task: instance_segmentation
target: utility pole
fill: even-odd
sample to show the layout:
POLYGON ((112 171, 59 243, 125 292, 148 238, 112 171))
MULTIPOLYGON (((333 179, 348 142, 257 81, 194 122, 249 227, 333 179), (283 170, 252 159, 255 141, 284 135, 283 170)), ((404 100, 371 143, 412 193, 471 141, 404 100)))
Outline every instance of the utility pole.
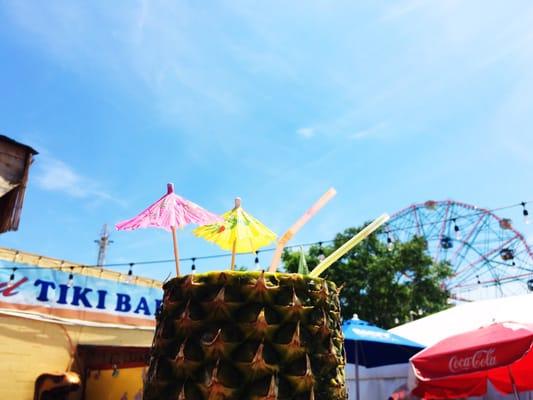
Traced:
POLYGON ((95 243, 97 243, 99 247, 98 255, 97 266, 102 267, 104 266, 107 248, 107 246, 114 242, 111 240, 109 240, 109 232, 107 226, 107 224, 104 224, 101 233, 99 240, 95 240, 95 243))

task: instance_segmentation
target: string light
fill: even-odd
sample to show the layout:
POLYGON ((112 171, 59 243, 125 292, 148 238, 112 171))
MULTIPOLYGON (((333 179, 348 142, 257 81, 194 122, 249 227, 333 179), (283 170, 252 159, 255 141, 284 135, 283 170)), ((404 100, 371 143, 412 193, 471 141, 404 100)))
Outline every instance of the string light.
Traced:
POLYGON ((128 275, 127 273, 126 282, 128 283, 132 283, 133 281, 133 272, 132 270, 134 263, 130 263, 129 266, 128 275))
POLYGON ((526 208, 526 202, 521 202, 521 204, 523 208, 522 212, 525 225, 526 224, 530 224, 531 220, 530 222, 529 214, 528 210, 526 208))
POLYGON ((71 266, 70 268, 70 272, 67 283, 67 287, 71 288, 73 285, 73 271, 74 267, 71 266))
POLYGON ((192 260, 191 270, 193 273, 196 269, 195 262, 196 258, 193 257, 192 260))
MULTIPOLYGON (((525 206, 533 201, 527 201, 491 209, 486 209, 474 208, 474 212, 434 222, 423 223, 411 226, 405 226, 388 229, 386 233, 401 232, 414 228, 424 226, 429 226, 446 222, 455 221, 462 218, 466 218, 490 212, 505 210, 518 207, 522 207, 524 217, 529 216, 528 211, 525 206)), ((302 246, 306 247, 318 245, 319 249, 318 259, 322 260, 326 258, 321 244, 328 243, 333 243, 335 240, 327 240, 325 241, 305 243, 285 246, 285 249, 290 249, 297 248, 302 246)), ((185 258, 180 258, 180 261, 192 260, 194 266, 195 260, 204 259, 214 259, 227 257, 231 254, 216 254, 197 257, 185 258)), ((163 259, 157 260, 138 261, 133 264, 139 265, 147 265, 169 263, 174 263, 175 259, 163 259)), ((128 265, 131 263, 111 263, 103 266, 95 265, 87 265, 86 268, 100 268, 102 273, 105 268, 119 267, 128 265)), ((512 227, 509 219, 503 219, 505 227, 501 229, 508 229, 512 227)), ((18 269, 38 269, 42 267, 24 267, 18 269)), ((274 248, 267 248, 262 250, 263 252, 274 251, 274 248)), ((61 266, 56 269, 73 268, 69 266, 61 266)), ((13 269, 10 267, 4 267, 0 266, 0 270, 5 269, 13 269)), ((391 241, 394 246, 394 241, 391 237, 391 241)), ((390 242, 387 239, 387 244, 390 242)))
POLYGON ((256 251, 255 252, 255 257, 254 261, 255 265, 255 269, 258 270, 261 268, 258 255, 259 255, 259 250, 258 250, 256 251))
POLYGON ((13 268, 10 277, 8 284, 8 286, 12 286, 14 283, 15 277, 15 273, 17 269, 18 268, 13 268))
POLYGON ((325 255, 323 250, 322 245, 323 242, 318 242, 319 249, 318 250, 318 257, 317 257, 320 262, 321 262, 325 259, 325 255))
POLYGON ((387 249, 388 251, 392 251, 394 248, 394 244, 392 238, 391 239, 390 234, 387 230, 387 249))
POLYGON ((456 218, 453 219, 454 227, 454 232, 456 240, 461 240, 462 237, 460 229, 458 225, 457 226, 456 218))

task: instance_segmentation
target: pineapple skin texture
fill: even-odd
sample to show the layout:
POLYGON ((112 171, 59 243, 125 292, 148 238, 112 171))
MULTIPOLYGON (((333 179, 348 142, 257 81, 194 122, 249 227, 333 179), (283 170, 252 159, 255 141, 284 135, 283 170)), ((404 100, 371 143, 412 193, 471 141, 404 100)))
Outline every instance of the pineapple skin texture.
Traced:
POLYGON ((229 271, 189 275, 175 278, 165 284, 163 305, 159 314, 151 352, 149 369, 144 382, 143 400, 343 400, 347 399, 344 371, 345 361, 338 292, 334 283, 318 278, 311 278, 297 274, 229 271))

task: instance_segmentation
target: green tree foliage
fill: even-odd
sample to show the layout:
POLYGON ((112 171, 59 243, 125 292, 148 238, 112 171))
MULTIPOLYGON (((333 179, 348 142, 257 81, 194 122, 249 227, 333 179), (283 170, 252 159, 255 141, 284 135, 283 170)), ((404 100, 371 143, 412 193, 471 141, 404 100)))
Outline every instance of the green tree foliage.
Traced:
MULTIPOLYGON (((340 296, 343 319, 349 319, 356 313, 360 318, 385 328, 389 328, 413 319, 419 318, 446 308, 449 294, 443 287, 441 283, 453 273, 447 262, 435 263, 427 251, 427 244, 423 237, 415 237, 407 243, 396 242, 391 252, 386 245, 378 240, 377 235, 372 235, 341 258, 324 273, 323 277, 343 286, 340 296)), ((363 227, 346 229, 343 233, 337 234, 332 244, 322 248, 326 256, 342 245, 363 227)), ((291 252, 286 250, 283 255, 284 268, 289 272, 297 272, 299 263, 300 251, 291 252)), ((320 246, 311 246, 306 255, 309 271, 319 264, 320 246)))

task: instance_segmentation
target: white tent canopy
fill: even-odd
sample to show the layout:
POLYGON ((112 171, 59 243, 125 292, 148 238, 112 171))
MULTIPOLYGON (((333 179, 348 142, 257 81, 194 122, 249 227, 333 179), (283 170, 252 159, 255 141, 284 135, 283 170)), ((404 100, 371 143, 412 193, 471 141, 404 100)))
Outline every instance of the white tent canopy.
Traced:
MULTIPOLYGON (((399 326, 390 330, 391 332, 426 346, 430 346, 447 337, 475 329, 493 322, 499 322, 512 321, 524 323, 533 323, 533 294, 523 295, 461 304, 446 310, 412 322, 399 326)), ((387 399, 393 391, 406 382, 410 369, 409 364, 396 364, 374 368, 359 367, 361 398, 367 400, 378 400, 387 399)), ((349 399, 355 399, 354 364, 346 364, 346 376, 349 392, 349 399)), ((513 396, 503 396, 495 392, 489 385, 489 393, 483 397, 477 397, 472 399, 496 400, 513 399, 513 396)), ((521 393, 521 400, 527 400, 533 399, 531 394, 521 393)))
MULTIPOLYGON (((409 368, 409 363, 395 364, 372 368, 367 368, 359 366, 359 381, 360 398, 366 400, 387 400, 395 390, 402 385, 406 384, 409 368)), ((348 389, 349 399, 352 400, 356 399, 355 366, 354 364, 347 364, 345 370, 348 389)))
MULTIPOLYGON (((394 328, 389 331, 429 347, 450 336, 477 329, 495 322, 503 322, 510 321, 524 323, 533 323, 533 294, 514 296, 496 299, 478 301, 470 303, 461 304, 446 310, 394 328)), ((471 399, 497 400, 514 399, 514 395, 504 396, 496 392, 489 384, 489 392, 483 397, 472 397, 471 399)), ((532 394, 529 392, 520 394, 522 400, 533 398, 532 394)), ((410 369, 410 388, 414 385, 412 372, 410 369)))
POLYGON ((389 331, 426 346, 430 346, 450 336, 470 331, 495 322, 502 322, 511 321, 523 323, 533 323, 533 294, 514 296, 496 299, 478 301, 470 303, 461 304, 446 310, 394 328, 389 331))

